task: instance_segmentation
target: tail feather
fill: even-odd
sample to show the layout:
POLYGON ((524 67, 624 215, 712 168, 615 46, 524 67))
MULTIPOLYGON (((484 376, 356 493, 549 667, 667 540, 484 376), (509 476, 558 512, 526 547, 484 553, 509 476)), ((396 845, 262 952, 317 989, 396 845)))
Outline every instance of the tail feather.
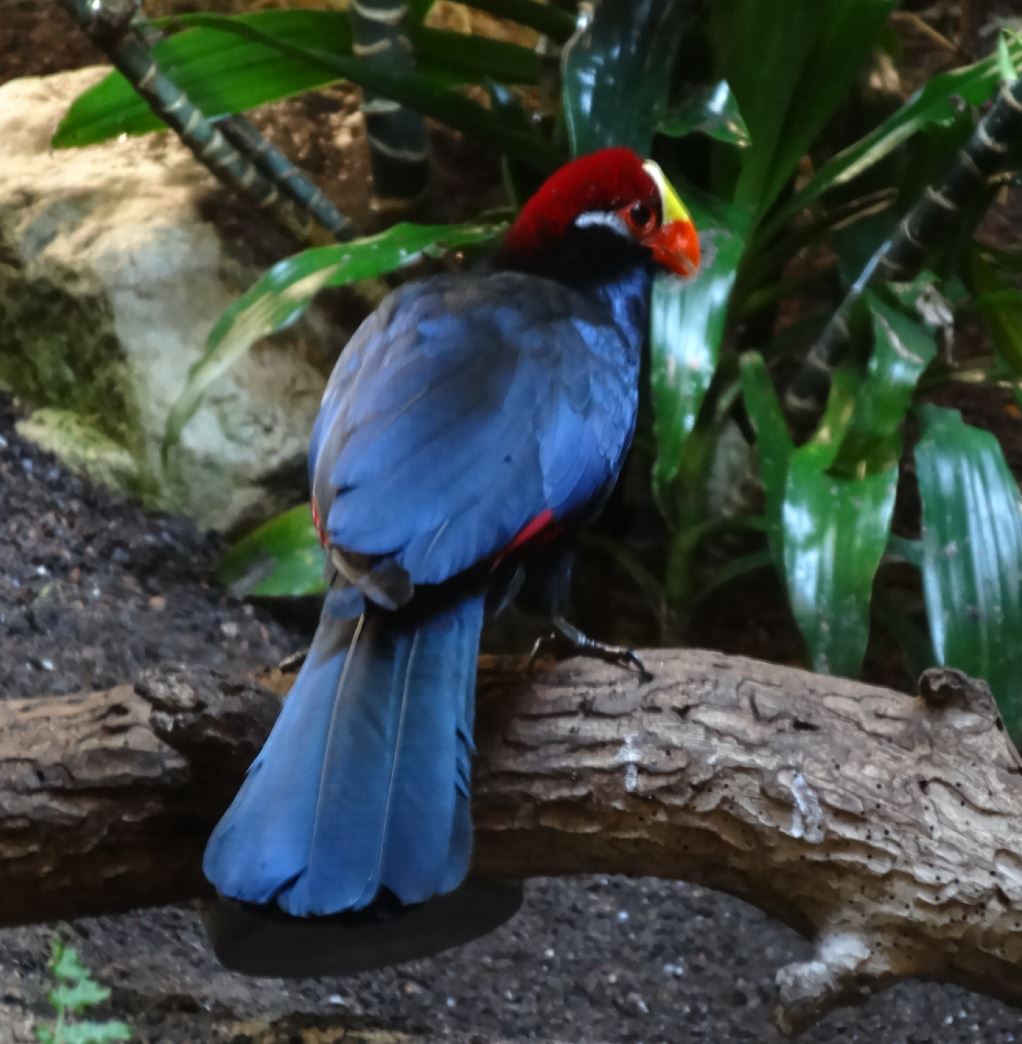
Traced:
POLYGON ((240 792, 212 836, 203 862, 206 875, 223 895, 256 903, 274 903, 297 917, 365 908, 385 887, 404 903, 415 903, 458 886, 467 871, 472 841, 468 791, 476 663, 483 604, 482 597, 472 597, 454 606, 417 615, 371 612, 352 625, 324 617, 309 654, 268 742, 253 765, 240 792))
MULTIPOLYGON (((458 705, 460 709, 457 731, 455 774, 455 810, 446 870, 441 880, 441 892, 447 892, 458 886, 464 875, 458 876, 460 866, 467 867, 471 856, 472 838, 472 824, 470 811, 471 757, 475 753, 474 734, 474 718, 476 679, 476 658, 469 661, 464 659, 459 662, 460 677, 452 679, 452 687, 457 682, 461 695, 458 705)), ((478 637, 475 650, 478 656, 478 637)))

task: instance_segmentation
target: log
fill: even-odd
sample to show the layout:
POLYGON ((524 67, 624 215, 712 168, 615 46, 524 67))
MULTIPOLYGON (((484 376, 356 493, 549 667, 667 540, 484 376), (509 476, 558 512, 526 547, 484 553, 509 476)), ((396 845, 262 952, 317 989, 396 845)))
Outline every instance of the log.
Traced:
MULTIPOLYGON (((733 893, 815 940, 814 958, 778 970, 778 1023, 789 1032, 801 1029, 837 1005, 908 976, 952 982, 1022 1005, 1022 768, 985 686, 947 668, 926 672, 919 697, 712 652, 660 650, 644 653, 653 681, 595 661, 573 660, 529 675, 518 658, 486 658, 481 666, 475 777, 476 866, 486 873, 514 876, 613 873, 683 879, 733 893)), ((271 725, 291 676, 277 669, 247 681, 193 668, 150 671, 135 684, 83 695, 0 702, 0 925, 110 912, 201 895, 201 847, 271 725)))

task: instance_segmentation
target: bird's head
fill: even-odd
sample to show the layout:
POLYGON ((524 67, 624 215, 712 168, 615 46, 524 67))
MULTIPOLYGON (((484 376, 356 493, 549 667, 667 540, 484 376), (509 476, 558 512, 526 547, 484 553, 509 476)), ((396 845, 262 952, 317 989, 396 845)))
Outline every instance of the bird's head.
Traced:
POLYGON ((586 260, 603 245, 617 246, 632 255, 644 249, 655 264, 683 276, 691 276, 699 266, 700 254, 698 236, 686 207, 655 161, 644 160, 628 147, 606 148, 573 160, 554 173, 525 204, 508 234, 504 248, 509 259, 524 267, 544 269, 548 258, 563 257, 566 243, 573 246, 572 257, 586 260))

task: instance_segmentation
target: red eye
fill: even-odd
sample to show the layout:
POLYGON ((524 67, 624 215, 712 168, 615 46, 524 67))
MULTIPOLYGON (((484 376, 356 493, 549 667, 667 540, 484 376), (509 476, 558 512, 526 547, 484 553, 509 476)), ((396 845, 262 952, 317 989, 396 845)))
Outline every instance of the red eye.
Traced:
POLYGON ((628 213, 628 219, 634 230, 639 233, 644 234, 652 230, 656 222, 656 217, 652 209, 642 202, 637 200, 631 207, 628 213))

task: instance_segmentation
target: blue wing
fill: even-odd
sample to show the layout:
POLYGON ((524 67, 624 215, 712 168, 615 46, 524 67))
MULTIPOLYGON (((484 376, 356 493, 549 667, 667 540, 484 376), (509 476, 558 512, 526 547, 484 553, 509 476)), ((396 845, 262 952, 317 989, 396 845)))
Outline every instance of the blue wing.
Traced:
POLYGON ((330 544, 345 553, 398 564, 414 584, 438 584, 502 552, 534 518, 548 511, 557 522, 581 518, 595 510, 617 476, 634 427, 639 359, 610 318, 584 299, 554 282, 514 272, 479 277, 440 276, 407 285, 393 294, 357 331, 331 377, 313 433, 310 462, 314 501, 330 544))

